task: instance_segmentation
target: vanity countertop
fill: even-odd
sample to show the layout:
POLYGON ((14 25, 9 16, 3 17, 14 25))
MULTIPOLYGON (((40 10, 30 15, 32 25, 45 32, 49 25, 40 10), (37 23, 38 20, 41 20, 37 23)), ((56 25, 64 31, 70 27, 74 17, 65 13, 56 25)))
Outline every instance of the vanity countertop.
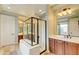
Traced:
POLYGON ((79 37, 73 37, 70 39, 71 38, 66 38, 62 35, 53 35, 48 38, 51 38, 64 41, 71 42, 79 44, 79 37))

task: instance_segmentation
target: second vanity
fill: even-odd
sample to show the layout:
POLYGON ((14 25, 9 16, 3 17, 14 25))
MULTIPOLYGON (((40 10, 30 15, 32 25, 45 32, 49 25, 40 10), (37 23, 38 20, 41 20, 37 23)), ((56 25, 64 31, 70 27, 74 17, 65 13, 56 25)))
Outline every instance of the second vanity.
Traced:
POLYGON ((66 38, 63 36, 55 35, 53 35, 49 37, 49 51, 54 54, 57 55, 79 55, 79 38, 77 37, 73 37, 70 39, 71 38, 66 38))

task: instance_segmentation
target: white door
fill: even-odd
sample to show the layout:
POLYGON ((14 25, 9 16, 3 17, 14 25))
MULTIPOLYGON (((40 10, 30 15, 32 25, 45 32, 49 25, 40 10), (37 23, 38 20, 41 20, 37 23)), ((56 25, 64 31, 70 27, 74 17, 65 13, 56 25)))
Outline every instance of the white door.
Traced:
POLYGON ((41 47, 41 51, 44 51, 45 49, 45 21, 41 21, 40 19, 39 24, 39 43, 41 47))
POLYGON ((0 15, 1 19, 0 17, 1 23, 1 41, 0 39, 1 43, 1 46, 9 45, 10 44, 14 44, 16 39, 15 38, 15 17, 13 16, 4 15, 0 15))

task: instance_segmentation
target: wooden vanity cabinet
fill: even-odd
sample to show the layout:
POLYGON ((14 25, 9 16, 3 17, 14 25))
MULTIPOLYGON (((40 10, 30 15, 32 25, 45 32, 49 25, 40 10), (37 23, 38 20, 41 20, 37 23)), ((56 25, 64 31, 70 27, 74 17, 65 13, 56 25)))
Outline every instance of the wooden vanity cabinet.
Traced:
POLYGON ((77 48, 78 46, 77 51, 78 56, 79 54, 79 44, 77 44, 77 48))
POLYGON ((50 52, 55 53, 55 47, 54 49, 55 44, 55 40, 51 38, 49 40, 49 48, 50 52))
POLYGON ((18 35, 18 44, 22 38, 23 40, 23 35, 18 35))
POLYGON ((62 41, 50 38, 49 41, 49 50, 50 52, 55 54, 60 55, 64 54, 64 42, 62 41))
POLYGON ((57 40, 59 39, 54 39, 50 38, 49 41, 49 49, 51 53, 58 55, 79 55, 79 44, 65 41, 57 40))
POLYGON ((77 47, 78 49, 77 44, 69 42, 65 42, 65 55, 77 55, 77 47))
POLYGON ((64 53, 64 42, 59 40, 55 40, 55 48, 54 46, 55 50, 55 54, 58 55, 63 55, 64 53))

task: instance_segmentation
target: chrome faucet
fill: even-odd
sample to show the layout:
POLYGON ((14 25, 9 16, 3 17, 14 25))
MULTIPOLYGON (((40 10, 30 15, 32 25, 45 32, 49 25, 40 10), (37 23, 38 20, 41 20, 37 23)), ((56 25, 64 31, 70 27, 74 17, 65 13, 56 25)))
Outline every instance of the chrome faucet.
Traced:
POLYGON ((72 39, 71 38, 71 35, 69 33, 68 38, 72 39))
POLYGON ((70 38, 71 40, 71 35, 69 33, 68 35, 64 35, 65 38, 70 38))

